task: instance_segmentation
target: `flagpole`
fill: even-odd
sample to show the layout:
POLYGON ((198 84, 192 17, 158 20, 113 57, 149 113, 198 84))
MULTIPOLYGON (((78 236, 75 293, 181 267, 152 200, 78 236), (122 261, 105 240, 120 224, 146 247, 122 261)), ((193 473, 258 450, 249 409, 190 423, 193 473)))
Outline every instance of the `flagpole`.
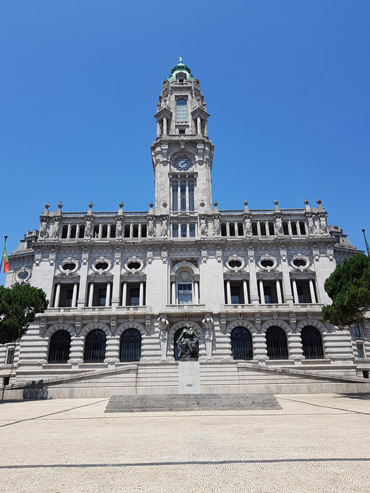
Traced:
MULTIPOLYGON (((0 272, 1 274, 3 263, 3 256, 5 255, 2 255, 1 258, 0 268, 0 272)), ((4 235, 4 249, 6 245, 6 241, 8 236, 6 235, 4 235)))
POLYGON ((370 250, 369 245, 367 241, 367 239, 365 233, 365 229, 362 229, 363 234, 364 236, 366 248, 368 258, 369 256, 370 258, 370 250))

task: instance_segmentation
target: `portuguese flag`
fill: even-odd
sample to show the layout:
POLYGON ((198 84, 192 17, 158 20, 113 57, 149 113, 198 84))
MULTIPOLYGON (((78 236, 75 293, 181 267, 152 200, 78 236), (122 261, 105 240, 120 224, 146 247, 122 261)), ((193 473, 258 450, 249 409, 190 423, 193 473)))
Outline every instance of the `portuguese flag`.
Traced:
POLYGON ((3 255, 2 259, 3 263, 3 273, 5 273, 9 271, 9 261, 6 249, 6 244, 4 243, 3 255))

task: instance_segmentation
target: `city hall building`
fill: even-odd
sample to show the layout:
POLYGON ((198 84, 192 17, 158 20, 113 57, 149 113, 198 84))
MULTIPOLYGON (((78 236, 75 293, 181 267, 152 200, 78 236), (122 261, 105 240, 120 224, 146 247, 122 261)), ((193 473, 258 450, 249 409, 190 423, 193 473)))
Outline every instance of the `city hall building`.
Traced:
POLYGON ((253 210, 245 200, 240 210, 220 210, 212 198, 211 177, 214 148, 207 131, 208 112, 199 82, 181 59, 163 85, 156 112, 156 138, 150 149, 155 180, 155 200, 145 212, 128 212, 121 202, 113 212, 97 212, 91 202, 85 213, 64 211, 61 202, 53 212, 47 203, 37 230, 28 231, 9 258, 10 264, 6 285, 28 284, 44 289, 50 302, 49 308, 32 323, 21 340, 0 347, 0 376, 3 380, 2 398, 110 396, 116 394, 237 393, 276 392, 318 392, 369 389, 370 345, 369 327, 340 330, 322 320, 321 307, 331 302, 324 290, 324 282, 337 265, 357 251, 340 228, 327 224, 327 214, 320 200, 313 204, 305 200, 301 208, 281 209, 276 199, 269 209, 253 210), (199 357, 189 365, 180 361, 176 340, 187 323, 198 338, 199 357))

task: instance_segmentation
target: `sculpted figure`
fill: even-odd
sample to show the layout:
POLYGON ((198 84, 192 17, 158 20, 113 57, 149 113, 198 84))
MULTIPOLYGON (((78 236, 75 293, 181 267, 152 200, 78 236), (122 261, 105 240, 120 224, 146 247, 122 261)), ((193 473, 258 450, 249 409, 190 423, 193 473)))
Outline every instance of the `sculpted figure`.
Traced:
POLYGON ((320 228, 322 233, 327 233, 327 228, 325 216, 320 216, 320 228))
POLYGON ((167 220, 168 219, 164 218, 162 219, 161 232, 162 237, 167 237, 167 232, 168 228, 167 224, 167 220))
POLYGON ((121 238, 122 236, 122 222, 121 218, 117 218, 116 229, 116 236, 117 238, 121 238))
POLYGON ((219 217, 216 216, 214 219, 213 230, 214 228, 214 236, 219 236, 220 234, 220 222, 219 217))
POLYGON ((54 238, 58 238, 59 236, 59 218, 55 218, 54 221, 53 229, 52 233, 52 237, 54 238))
POLYGON ((207 226, 205 217, 202 217, 200 223, 200 228, 201 236, 207 236, 207 226))
POLYGON ((89 218, 88 217, 86 221, 85 232, 85 238, 91 238, 92 228, 91 219, 89 218))
POLYGON ((176 344, 180 352, 179 355, 179 359, 197 359, 199 354, 199 343, 198 338, 190 324, 186 324, 179 337, 176 342, 176 344))
POLYGON ((154 237, 155 235, 154 218, 149 218, 148 229, 148 236, 150 237, 154 237))
POLYGON ((43 219, 41 219, 40 229, 39 236, 41 238, 45 238, 47 235, 47 220, 43 219))

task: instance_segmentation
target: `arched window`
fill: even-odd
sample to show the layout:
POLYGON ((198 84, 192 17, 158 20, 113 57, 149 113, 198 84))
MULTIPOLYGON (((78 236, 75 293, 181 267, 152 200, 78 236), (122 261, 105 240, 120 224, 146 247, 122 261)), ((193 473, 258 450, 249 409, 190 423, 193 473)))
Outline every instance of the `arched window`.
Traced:
POLYGON ((258 223, 253 222, 252 225, 252 235, 256 236, 258 235, 257 224, 258 223))
POLYGON ((232 330, 231 335, 231 342, 233 360, 234 359, 250 360, 253 359, 252 343, 252 339, 251 334, 246 328, 242 327, 237 327, 232 330))
POLYGON ((190 211, 194 211, 194 183, 191 179, 188 184, 189 196, 189 209, 190 211))
POLYGON ((288 224, 287 222, 283 222, 283 234, 285 235, 289 235, 288 224))
POLYGON ((244 234, 243 225, 242 223, 238 223, 237 225, 238 229, 238 236, 243 236, 244 234))
POLYGON ((225 223, 221 223, 221 236, 227 236, 227 232, 226 225, 225 223))
POLYGON ((187 121, 187 100, 182 98, 180 99, 178 99, 176 103, 177 105, 177 111, 176 118, 177 122, 183 122, 187 121))
POLYGON ((66 225, 64 225, 62 229, 62 238, 67 238, 68 230, 68 226, 66 225))
POLYGON ((306 235, 306 232, 305 223, 302 221, 299 222, 300 230, 301 235, 306 235))
POLYGON ((104 331, 100 329, 95 329, 88 333, 85 341, 84 360, 86 362, 103 362, 105 357, 106 343, 106 336, 104 331))
POLYGON ((67 363, 69 356, 70 351, 71 337, 69 332, 65 330, 59 330, 53 334, 50 340, 48 363, 67 363))
POLYGON ((175 212, 179 211, 178 210, 178 182, 176 181, 175 180, 172 184, 172 210, 175 212))
POLYGON ((186 211, 186 183, 184 180, 180 182, 180 197, 181 207, 181 211, 186 211))
POLYGON ((234 223, 229 223, 229 232, 230 236, 235 236, 235 227, 234 223))
POLYGON ((142 339, 141 335, 139 331, 135 329, 127 329, 122 335, 120 341, 120 361, 123 362, 135 361, 139 361, 141 356, 141 343, 142 339))
POLYGON ((312 326, 306 326, 301 330, 301 335, 303 351, 305 358, 310 359, 316 359, 323 358, 324 356, 322 340, 320 331, 316 328, 312 326))
POLYGON ((271 236, 275 235, 275 233, 274 224, 271 222, 268 223, 269 231, 269 235, 271 236))
POLYGON ((260 225, 261 234, 262 236, 266 236, 266 226, 264 222, 261 222, 260 225))
POLYGON ((288 359, 288 354, 287 339, 284 330, 276 326, 272 326, 267 329, 266 335, 267 351, 269 359, 288 359))

